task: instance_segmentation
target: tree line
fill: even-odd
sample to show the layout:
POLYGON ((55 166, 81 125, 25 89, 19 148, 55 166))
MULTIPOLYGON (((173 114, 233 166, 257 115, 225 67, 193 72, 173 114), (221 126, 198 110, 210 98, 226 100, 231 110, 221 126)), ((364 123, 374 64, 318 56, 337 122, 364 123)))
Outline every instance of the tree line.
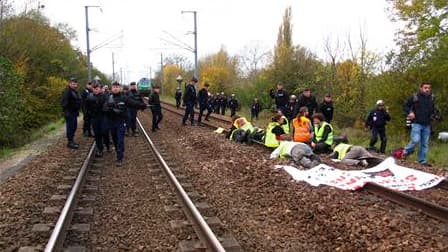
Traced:
MULTIPOLYGON (((29 11, 25 13, 13 14, 12 5, 2 0, 0 26, 0 146, 17 146, 27 142, 33 131, 50 122, 60 119, 62 115, 60 104, 60 97, 62 92, 71 76, 77 77, 80 83, 85 83, 87 79, 87 65, 85 55, 71 45, 71 40, 76 38, 75 32, 66 24, 60 24, 52 25, 48 19, 36 11, 29 11)), ((97 75, 104 80, 108 78, 94 68, 93 75, 97 75)))
MULTIPOLYGON (((199 60, 200 81, 210 83, 210 93, 223 92, 227 94, 236 93, 242 104, 248 107, 256 96, 260 99, 265 109, 270 109, 272 102, 268 92, 279 82, 283 83, 286 89, 293 94, 298 94, 306 87, 311 88, 316 96, 320 99, 327 93, 331 93, 335 104, 335 123, 341 127, 361 126, 369 110, 373 109, 376 100, 384 100, 394 118, 389 126, 396 135, 405 133, 405 116, 402 108, 405 100, 417 91, 418 84, 423 81, 431 83, 436 97, 437 107, 442 118, 447 116, 448 68, 448 1, 420 0, 411 1, 387 0, 391 19, 404 25, 396 35, 396 48, 382 55, 369 50, 367 37, 362 28, 355 38, 326 38, 323 42, 323 47, 327 57, 322 59, 305 47, 293 44, 292 37, 293 29, 291 8, 286 9, 278 31, 277 42, 272 50, 264 50, 258 47, 245 48, 245 53, 241 55, 230 55, 224 48, 199 60)), ((177 85, 176 78, 179 74, 183 76, 192 76, 191 64, 185 58, 174 56, 168 59, 164 67, 163 76, 163 83, 165 95, 173 96, 177 85)), ((433 125, 436 130, 446 129, 448 124, 446 120, 433 125)), ((160 81, 161 77, 158 72, 155 79, 160 81)))

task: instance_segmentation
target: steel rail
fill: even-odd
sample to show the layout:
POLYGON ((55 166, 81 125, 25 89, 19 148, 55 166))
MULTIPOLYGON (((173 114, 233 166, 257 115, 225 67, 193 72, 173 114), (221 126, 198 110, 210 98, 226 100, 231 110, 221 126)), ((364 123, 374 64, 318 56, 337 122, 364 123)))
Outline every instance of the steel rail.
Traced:
POLYGON ((63 246, 68 227, 70 225, 73 215, 75 205, 76 205, 79 192, 84 181, 87 169, 92 159, 93 154, 96 146, 94 141, 91 147, 89 152, 81 168, 74 184, 67 199, 59 217, 50 237, 48 242, 45 248, 44 252, 62 251, 62 246, 63 246))
MULTIPOLYGON (((413 196, 399 191, 393 190, 375 183, 367 183, 362 189, 366 191, 387 199, 405 207, 409 207, 415 209, 441 221, 448 222, 448 208, 444 207, 422 199, 413 196)), ((435 187, 441 189, 448 190, 448 180, 446 178, 435 187)), ((255 143, 264 146, 263 142, 253 141, 255 143)), ((217 127, 214 125, 209 123, 205 123, 210 127, 217 127)), ((169 111, 181 114, 178 112, 170 109, 164 108, 169 111)), ((165 103, 168 106, 172 106, 171 104, 165 103)))
POLYGON ((191 200, 161 155, 145 130, 139 119, 137 117, 137 122, 146 140, 149 144, 153 153, 162 166, 165 173, 169 181, 174 187, 177 195, 188 218, 191 222, 195 231, 199 238, 209 250, 214 251, 225 251, 222 245, 191 200))
POLYGON ((422 199, 415 197, 405 193, 387 188, 378 184, 369 182, 364 185, 363 189, 369 192, 382 197, 399 204, 402 205, 413 208, 441 221, 448 222, 448 208, 444 207, 422 199))

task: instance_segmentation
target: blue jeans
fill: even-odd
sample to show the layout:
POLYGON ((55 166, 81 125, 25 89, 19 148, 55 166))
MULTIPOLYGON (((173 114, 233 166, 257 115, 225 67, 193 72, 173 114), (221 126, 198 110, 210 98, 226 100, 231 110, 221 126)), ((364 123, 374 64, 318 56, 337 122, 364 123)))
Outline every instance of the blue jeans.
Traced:
POLYGON ((75 133, 77 128, 77 119, 78 113, 71 112, 67 112, 65 113, 66 127, 66 135, 68 142, 73 142, 75 133))
POLYGON ((115 147, 117 159, 119 161, 123 160, 124 154, 124 147, 125 127, 125 122, 123 121, 119 121, 113 122, 115 121, 110 121, 110 129, 112 137, 113 142, 115 147))
POLYGON ((429 139, 431 130, 431 126, 429 125, 423 125, 415 123, 412 123, 411 128, 411 139, 409 143, 405 146, 405 151, 406 155, 408 155, 414 152, 415 146, 420 142, 420 146, 418 154, 418 159, 419 163, 426 163, 427 161, 427 156, 429 139))

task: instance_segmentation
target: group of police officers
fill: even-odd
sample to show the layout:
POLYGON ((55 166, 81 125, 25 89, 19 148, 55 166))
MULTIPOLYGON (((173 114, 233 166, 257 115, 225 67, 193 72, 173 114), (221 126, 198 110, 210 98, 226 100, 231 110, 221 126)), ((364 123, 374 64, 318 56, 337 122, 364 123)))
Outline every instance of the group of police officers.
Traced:
POLYGON ((123 162, 124 152, 124 138, 126 134, 129 135, 137 136, 136 118, 138 110, 143 110, 150 106, 153 114, 153 131, 158 130, 158 124, 162 118, 161 112, 160 101, 158 95, 159 91, 159 87, 154 87, 148 106, 138 92, 135 82, 130 83, 129 88, 122 88, 120 84, 116 82, 112 83, 110 92, 107 85, 102 85, 98 82, 93 83, 89 82, 81 96, 78 92, 78 83, 75 78, 71 78, 67 87, 64 91, 62 97, 62 105, 66 122, 66 134, 68 142, 67 147, 74 149, 79 149, 79 144, 74 141, 74 137, 77 127, 77 119, 80 109, 82 109, 84 116, 83 132, 85 136, 91 136, 95 138, 97 150, 95 154, 96 157, 102 157, 104 149, 111 153, 111 136, 116 154, 116 160, 117 166, 121 166, 123 162))
MULTIPOLYGON (((230 116, 235 115, 237 110, 239 107, 239 103, 234 94, 229 97, 225 96, 224 92, 218 93, 214 96, 208 91, 209 85, 208 82, 204 83, 204 87, 197 92, 197 97, 194 97, 193 103, 197 103, 199 105, 200 115, 198 119, 198 123, 200 123, 204 112, 207 111, 205 118, 207 121, 211 113, 214 113, 224 115, 226 114, 227 108, 230 109, 230 116)), ((189 94, 182 96, 182 91, 178 87, 175 92, 176 106, 178 108, 180 108, 183 99, 183 105, 186 106, 186 100, 190 101, 193 99, 190 94, 191 92, 189 94)), ((186 85, 186 92, 190 91, 197 86, 198 80, 193 77, 189 84, 186 85), (191 82, 193 83, 193 87, 189 87, 191 82)))

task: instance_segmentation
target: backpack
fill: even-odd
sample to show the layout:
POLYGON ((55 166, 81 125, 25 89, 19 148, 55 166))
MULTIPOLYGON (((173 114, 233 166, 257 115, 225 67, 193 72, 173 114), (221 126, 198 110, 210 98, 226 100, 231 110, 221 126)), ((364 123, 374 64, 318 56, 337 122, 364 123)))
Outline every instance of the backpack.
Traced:
POLYGON ((403 147, 396 149, 391 152, 391 155, 396 159, 403 159, 405 156, 405 152, 403 147))

